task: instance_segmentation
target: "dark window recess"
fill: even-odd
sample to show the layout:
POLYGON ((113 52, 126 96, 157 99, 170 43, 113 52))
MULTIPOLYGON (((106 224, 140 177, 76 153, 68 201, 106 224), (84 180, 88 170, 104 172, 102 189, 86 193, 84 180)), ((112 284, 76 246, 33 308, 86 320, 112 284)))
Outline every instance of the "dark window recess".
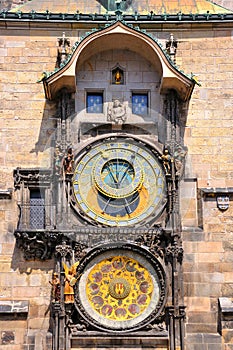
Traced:
POLYGON ((87 93, 87 112, 90 113, 103 113, 103 93, 87 93))
POLYGON ((30 190, 30 229, 43 229, 45 226, 45 203, 44 194, 42 191, 38 190, 30 190))
POLYGON ((142 115, 147 115, 148 113, 148 94, 146 93, 133 93, 132 96, 132 112, 133 114, 142 115))

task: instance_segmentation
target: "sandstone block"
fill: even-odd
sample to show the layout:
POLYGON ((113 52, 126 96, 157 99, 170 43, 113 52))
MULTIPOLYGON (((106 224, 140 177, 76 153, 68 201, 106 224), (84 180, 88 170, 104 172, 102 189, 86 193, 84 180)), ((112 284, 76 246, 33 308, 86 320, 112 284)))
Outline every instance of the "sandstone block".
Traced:
POLYGON ((188 298, 185 298, 185 303, 187 306, 187 310, 190 312, 209 312, 210 310, 210 299, 207 297, 192 297, 188 298))

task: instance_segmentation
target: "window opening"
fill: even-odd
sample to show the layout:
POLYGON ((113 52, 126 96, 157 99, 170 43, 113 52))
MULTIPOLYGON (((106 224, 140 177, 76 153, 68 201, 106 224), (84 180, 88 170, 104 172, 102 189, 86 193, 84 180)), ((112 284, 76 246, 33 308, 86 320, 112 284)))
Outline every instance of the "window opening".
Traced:
POLYGON ((30 192, 30 229, 41 229, 45 228, 45 199, 44 192, 38 189, 31 189, 30 192))
POLYGON ((142 115, 147 115, 148 113, 148 93, 132 93, 132 112, 133 114, 142 115))
POLYGON ((88 92, 87 95, 87 113, 103 113, 103 93, 99 92, 88 92))

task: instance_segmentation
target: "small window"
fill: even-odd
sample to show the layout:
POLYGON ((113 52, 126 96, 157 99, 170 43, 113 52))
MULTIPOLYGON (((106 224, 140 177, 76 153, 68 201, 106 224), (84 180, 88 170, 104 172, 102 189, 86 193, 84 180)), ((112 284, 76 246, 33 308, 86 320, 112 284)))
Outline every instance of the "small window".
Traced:
POLYGON ((52 194, 50 190, 51 182, 51 169, 45 169, 41 170, 37 169, 25 169, 17 168, 14 172, 14 181, 15 189, 19 189, 18 198, 19 211, 19 215, 18 230, 31 230, 44 229, 51 225, 55 225, 54 218, 52 214, 51 208, 52 194), (46 215, 46 208, 47 212, 48 215, 46 215))
POLYGON ((30 190, 30 229, 41 229, 45 228, 45 203, 44 192, 38 189, 32 189, 34 190, 30 190))
POLYGON ((133 114, 142 115, 147 115, 148 113, 148 93, 132 93, 132 112, 133 114))
POLYGON ((97 93, 89 92, 87 94, 87 113, 103 113, 103 93, 99 92, 101 93, 95 92, 97 93))

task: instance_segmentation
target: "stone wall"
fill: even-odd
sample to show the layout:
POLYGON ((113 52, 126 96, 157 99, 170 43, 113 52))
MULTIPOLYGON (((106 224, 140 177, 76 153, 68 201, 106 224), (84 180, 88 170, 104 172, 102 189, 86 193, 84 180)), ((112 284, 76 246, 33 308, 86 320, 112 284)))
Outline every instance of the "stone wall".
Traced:
MULTIPOLYGON (((184 193, 191 198, 185 202, 189 208, 183 211, 183 224, 186 228, 183 233, 184 249, 184 287, 185 303, 187 307, 187 322, 186 331, 194 335, 187 335, 187 349, 230 349, 230 345, 222 345, 220 337, 217 331, 219 311, 218 306, 218 298, 222 296, 229 297, 233 291, 233 274, 231 270, 232 260, 232 247, 233 237, 231 224, 232 220, 232 200, 228 210, 222 211, 217 207, 216 194, 205 195, 201 194, 201 200, 195 203, 191 194, 197 188, 206 188, 211 193, 211 189, 231 187, 233 178, 231 149, 230 145, 232 141, 232 107, 233 103, 232 82, 232 65, 225 57, 231 56, 233 52, 232 31, 225 28, 211 31, 207 36, 204 29, 183 34, 179 44, 177 60, 186 71, 191 70, 196 76, 201 85, 195 88, 189 107, 185 133, 185 143, 188 147, 188 163, 186 169, 186 182, 183 188, 184 193), (190 230, 186 227, 197 219, 199 229, 190 230), (197 178, 197 182, 192 179, 197 178)), ((232 341, 226 339, 226 344, 232 341)))
MULTIPOLYGON (((45 37, 41 37, 42 32, 21 32, 20 37, 17 29, 8 31, 1 28, 0 64, 2 73, 0 86, 1 104, 1 119, 0 164, 1 168, 0 189, 5 190, 9 188, 14 189, 13 171, 16 167, 29 168, 46 167, 50 165, 50 149, 46 150, 46 145, 48 138, 54 131, 54 117, 53 104, 45 102, 42 85, 36 82, 44 70, 53 70, 56 59, 56 36, 60 36, 60 31, 55 32, 55 38, 49 36, 49 32, 45 33, 45 37)), ((24 349, 49 349, 51 342, 51 333, 47 333, 49 328, 50 298, 51 290, 49 282, 54 266, 54 262, 25 261, 22 253, 15 245, 15 239, 13 233, 17 226, 19 215, 19 209, 17 205, 17 191, 13 191, 12 198, 0 199, 0 247, 1 251, 0 260, 0 302, 6 300, 25 300, 29 301, 28 313, 23 315, 13 312, 5 313, 1 306, 0 319, 0 348, 13 350, 24 349)))

